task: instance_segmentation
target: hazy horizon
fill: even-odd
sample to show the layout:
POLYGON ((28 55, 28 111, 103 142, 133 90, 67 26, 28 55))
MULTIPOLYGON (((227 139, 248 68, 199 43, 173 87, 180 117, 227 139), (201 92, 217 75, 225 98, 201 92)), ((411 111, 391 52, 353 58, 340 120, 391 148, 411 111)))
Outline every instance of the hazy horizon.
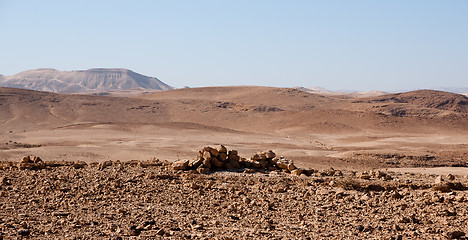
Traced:
POLYGON ((0 74, 10 76, 23 71, 40 68, 52 68, 63 71, 82 70, 93 68, 126 68, 147 76, 155 77, 172 86, 179 88, 185 86, 195 87, 212 86, 253 85, 281 87, 308 87, 319 86, 329 90, 388 91, 413 89, 467 88, 468 72, 468 34, 465 29, 468 24, 468 1, 398 1, 386 2, 364 1, 337 1, 331 2, 309 1, 242 1, 230 2, 208 1, 144 1, 134 2, 118 1, 80 2, 46 1, 20 1, 0 0, 0 17, 2 56, 0 63, 0 74))

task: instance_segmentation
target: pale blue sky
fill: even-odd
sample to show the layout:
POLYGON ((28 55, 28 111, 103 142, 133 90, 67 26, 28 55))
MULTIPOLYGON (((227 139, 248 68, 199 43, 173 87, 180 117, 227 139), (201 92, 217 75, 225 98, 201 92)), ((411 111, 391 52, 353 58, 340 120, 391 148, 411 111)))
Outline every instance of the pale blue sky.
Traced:
POLYGON ((59 70, 78 70, 99 67, 128 68, 142 74, 156 77, 174 87, 191 86, 256 85, 289 87, 300 86, 320 86, 334 90, 390 90, 447 87, 468 87, 468 0, 398 0, 386 1, 370 0, 366 1, 354 0, 293 1, 273 0, 209 0, 186 1, 181 0, 151 1, 83 1, 44 0, 38 1, 0 0, 0 74, 12 75, 21 71, 38 68, 55 68, 59 70))

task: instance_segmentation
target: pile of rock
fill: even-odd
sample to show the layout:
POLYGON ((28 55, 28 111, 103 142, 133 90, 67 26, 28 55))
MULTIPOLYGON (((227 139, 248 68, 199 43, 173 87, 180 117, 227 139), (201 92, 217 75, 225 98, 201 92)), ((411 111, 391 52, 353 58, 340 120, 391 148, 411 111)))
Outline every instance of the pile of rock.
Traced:
POLYGON ((35 156, 24 156, 18 164, 18 168, 21 170, 28 169, 32 170, 32 169, 36 170, 40 169, 44 169, 46 166, 46 165, 43 160, 39 157, 35 156))
POLYGON ((270 171, 281 171, 297 175, 303 174, 308 175, 312 174, 315 170, 298 169, 294 164, 292 160, 289 160, 283 157, 277 158, 275 153, 271 150, 260 152, 247 159, 239 156, 237 150, 228 150, 224 145, 218 145, 213 147, 208 146, 199 151, 199 154, 196 159, 191 161, 187 160, 181 160, 173 163, 174 170, 194 170, 203 174, 210 171, 227 170, 232 170, 245 169, 246 172, 252 172, 265 170, 270 171))

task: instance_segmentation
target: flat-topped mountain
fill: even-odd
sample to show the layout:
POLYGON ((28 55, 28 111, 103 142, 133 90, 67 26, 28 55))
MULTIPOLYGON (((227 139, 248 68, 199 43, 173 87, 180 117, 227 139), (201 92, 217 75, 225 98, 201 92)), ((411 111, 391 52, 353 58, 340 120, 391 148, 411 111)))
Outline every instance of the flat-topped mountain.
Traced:
POLYGON ((53 69, 39 69, 22 72, 12 76, 0 76, 0 86, 7 87, 21 88, 35 90, 53 92, 71 93, 86 92, 100 92, 116 90, 139 89, 168 90, 174 88, 155 78, 139 74, 127 69, 120 69, 96 68, 96 69, 69 71, 60 71, 53 69))

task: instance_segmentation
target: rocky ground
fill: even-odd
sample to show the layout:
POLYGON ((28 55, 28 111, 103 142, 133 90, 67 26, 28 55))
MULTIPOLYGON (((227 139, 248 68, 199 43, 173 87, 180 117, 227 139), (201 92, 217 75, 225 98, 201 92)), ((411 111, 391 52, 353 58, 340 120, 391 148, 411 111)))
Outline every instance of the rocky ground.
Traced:
POLYGON ((378 171, 356 173, 347 171, 329 170, 316 171, 309 176, 288 174, 281 171, 247 170, 210 172, 206 174, 200 174, 196 171, 175 170, 172 163, 156 160, 146 161, 96 163, 90 164, 67 162, 47 162, 38 164, 37 170, 26 168, 19 163, 3 162, 1 167, 0 208, 0 235, 6 239, 27 237, 37 239, 124 239, 129 238, 144 239, 161 238, 184 239, 396 239, 430 239, 463 238, 468 231, 468 179, 464 176, 445 176, 441 177, 430 175, 386 173, 378 171))

